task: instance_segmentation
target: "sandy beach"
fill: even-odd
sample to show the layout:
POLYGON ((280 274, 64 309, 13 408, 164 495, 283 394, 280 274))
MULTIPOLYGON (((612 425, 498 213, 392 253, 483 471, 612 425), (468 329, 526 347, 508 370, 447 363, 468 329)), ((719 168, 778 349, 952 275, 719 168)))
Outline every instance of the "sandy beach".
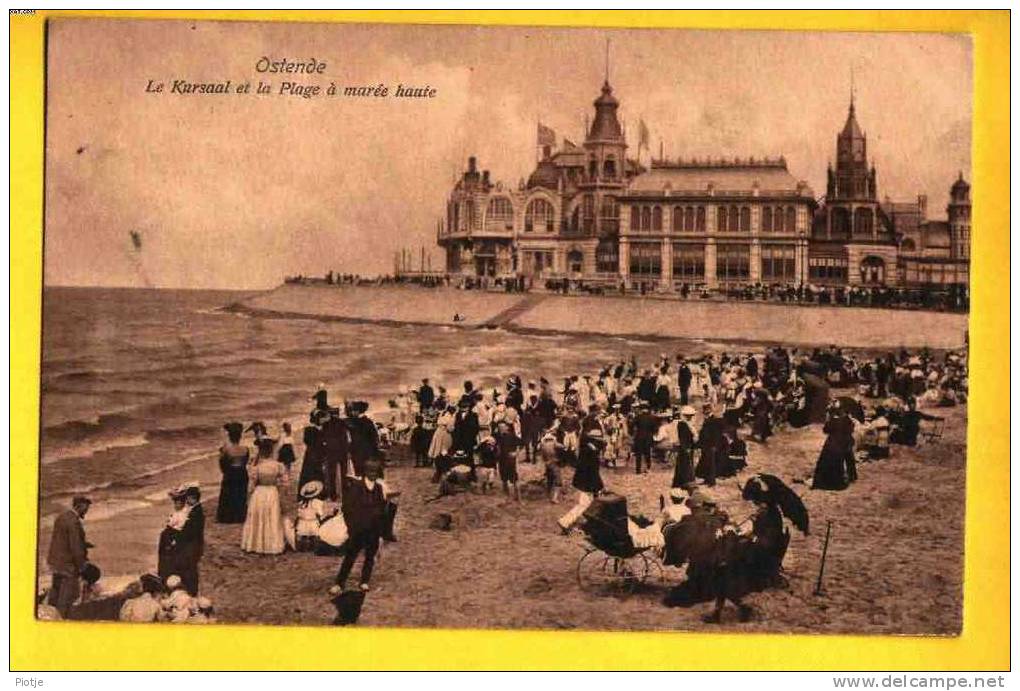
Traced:
MULTIPOLYGON (((660 604, 668 586, 683 579, 680 570, 666 569, 666 580, 631 593, 581 591, 574 571, 585 544, 580 536, 562 537, 554 522, 574 500, 571 492, 558 506, 547 503, 538 485, 526 485, 524 502, 511 502, 501 495, 461 494, 425 504, 437 489, 429 481, 430 471, 399 464, 387 469, 387 481, 402 492, 397 528, 399 542, 383 547, 360 623, 364 626, 645 630, 717 630, 700 620, 711 605, 671 609, 660 604), (428 526, 439 512, 453 516, 452 531, 440 531, 428 526)), ((942 440, 913 449, 896 446, 890 459, 860 465, 860 480, 844 492, 810 491, 807 484, 792 484, 811 512, 811 535, 794 534, 784 566, 789 588, 756 594, 748 600, 757 609, 754 621, 738 624, 734 610, 728 608, 721 628, 745 631, 955 635, 961 626, 966 407, 937 411, 948 416, 942 440), (813 595, 827 523, 833 521, 822 596, 813 595)), ((340 559, 290 553, 279 556, 248 556, 239 550, 240 525, 219 525, 210 520, 206 531, 207 549, 202 564, 202 591, 214 600, 222 623, 328 625, 334 613, 324 594, 332 583, 340 559)), ((770 472, 788 479, 809 476, 824 438, 820 428, 781 431, 765 445, 749 442, 749 467, 738 478, 722 481, 716 490, 730 516, 738 519, 750 513, 751 505, 738 499, 738 484, 751 472, 770 472)), ((163 507, 155 506, 89 525, 89 539, 97 543, 96 561, 128 571, 155 565, 155 541, 163 519, 163 507)), ((667 490, 672 470, 657 464, 652 473, 636 477, 631 469, 603 470, 606 486, 626 496, 632 513, 656 511, 659 494, 667 490)), ((214 514, 215 498, 206 492, 207 515, 214 514)), ((285 492, 285 512, 293 509, 292 491, 285 492)), ((522 464, 524 480, 538 471, 522 464)))

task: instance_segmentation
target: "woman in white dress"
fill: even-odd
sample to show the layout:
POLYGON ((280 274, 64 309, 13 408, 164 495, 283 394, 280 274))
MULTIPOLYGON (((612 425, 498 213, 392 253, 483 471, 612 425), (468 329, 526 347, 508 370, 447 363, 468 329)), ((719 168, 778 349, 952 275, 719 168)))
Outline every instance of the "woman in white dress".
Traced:
POLYGON ((242 530, 241 547, 245 552, 261 554, 281 554, 285 548, 284 523, 281 510, 278 486, 286 481, 286 467, 272 457, 276 441, 266 436, 257 440, 259 455, 249 473, 253 487, 248 503, 246 519, 242 530))
POLYGON ((452 432, 455 420, 455 408, 449 405, 444 412, 437 418, 437 426, 431 442, 428 454, 429 459, 434 463, 436 458, 449 454, 453 446, 452 432))

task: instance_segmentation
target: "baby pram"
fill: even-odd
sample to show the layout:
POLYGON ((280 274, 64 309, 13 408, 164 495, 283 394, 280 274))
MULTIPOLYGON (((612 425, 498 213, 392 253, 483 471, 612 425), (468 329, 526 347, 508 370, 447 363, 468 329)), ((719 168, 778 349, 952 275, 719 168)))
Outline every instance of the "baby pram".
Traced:
POLYGON ((662 567, 657 557, 649 554, 651 547, 637 547, 630 535, 626 497, 611 493, 604 493, 594 499, 583 515, 581 529, 586 538, 585 551, 578 561, 576 570, 579 586, 586 590, 597 590, 616 588, 631 592, 644 583, 657 572, 659 579, 663 579, 662 567))

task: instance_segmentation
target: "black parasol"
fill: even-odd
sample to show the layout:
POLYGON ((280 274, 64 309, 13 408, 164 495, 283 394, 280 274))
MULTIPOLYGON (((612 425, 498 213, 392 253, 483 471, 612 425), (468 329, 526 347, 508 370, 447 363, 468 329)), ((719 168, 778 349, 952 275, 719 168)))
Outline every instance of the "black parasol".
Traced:
POLYGON ((776 506, 783 514, 788 519, 805 535, 809 534, 809 517, 807 509, 799 496, 779 478, 770 474, 758 474, 749 479, 743 489, 742 495, 745 500, 755 501, 776 506))

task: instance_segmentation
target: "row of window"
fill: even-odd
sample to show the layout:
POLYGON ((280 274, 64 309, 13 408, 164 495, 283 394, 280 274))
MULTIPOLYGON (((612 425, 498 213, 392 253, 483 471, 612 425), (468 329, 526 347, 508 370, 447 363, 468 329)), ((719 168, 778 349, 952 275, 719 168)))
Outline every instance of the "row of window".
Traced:
MULTIPOLYGON (((750 244, 718 244, 716 251, 716 277, 721 281, 747 281, 750 277, 750 244)), ((761 278, 771 280, 795 280, 795 246, 763 246, 761 256, 761 278)), ((677 279, 703 279, 705 275, 705 246, 675 243, 672 245, 673 277, 677 279)), ((630 247, 630 275, 637 277, 658 277, 662 275, 662 264, 661 245, 657 243, 633 243, 630 247)))
MULTIPOLYGON (((553 204, 539 197, 530 201, 525 208, 524 232, 555 232, 555 212, 553 204)), ((717 228, 719 232, 751 232, 751 207, 731 205, 716 207, 717 228)), ((675 206, 672 210, 672 232, 706 232, 706 206, 675 206)), ((485 231, 495 232, 513 229, 513 205, 507 197, 494 197, 489 201, 485 216, 485 231)), ((762 207, 761 232, 793 232, 796 227, 796 208, 791 207, 762 207)), ((658 205, 641 205, 632 207, 630 227, 633 231, 661 232, 663 228, 663 208, 658 205)), ((571 217, 570 230, 594 232, 596 216, 596 203, 594 195, 585 195, 571 217)), ((478 211, 474 200, 464 202, 464 218, 461 217, 461 204, 450 203, 448 210, 448 227, 455 230, 476 228, 478 221, 478 211)), ((598 210, 602 230, 612 232, 618 231, 620 210, 618 202, 612 197, 604 197, 598 210)), ((871 222, 870 214, 867 219, 861 218, 861 233, 871 234, 871 222)), ((846 219, 839 215, 833 217, 834 233, 837 226, 841 228, 846 219)))
MULTIPOLYGON (((717 232, 740 232, 749 233, 751 229, 751 207, 732 205, 715 207, 717 232)), ((675 206, 672 210, 672 232, 706 232, 706 206, 675 206)), ((795 232, 797 215, 795 207, 762 207, 761 228, 762 232, 795 232)), ((634 205, 631 212, 630 229, 636 231, 661 232, 663 228, 663 208, 657 205, 634 205)))

